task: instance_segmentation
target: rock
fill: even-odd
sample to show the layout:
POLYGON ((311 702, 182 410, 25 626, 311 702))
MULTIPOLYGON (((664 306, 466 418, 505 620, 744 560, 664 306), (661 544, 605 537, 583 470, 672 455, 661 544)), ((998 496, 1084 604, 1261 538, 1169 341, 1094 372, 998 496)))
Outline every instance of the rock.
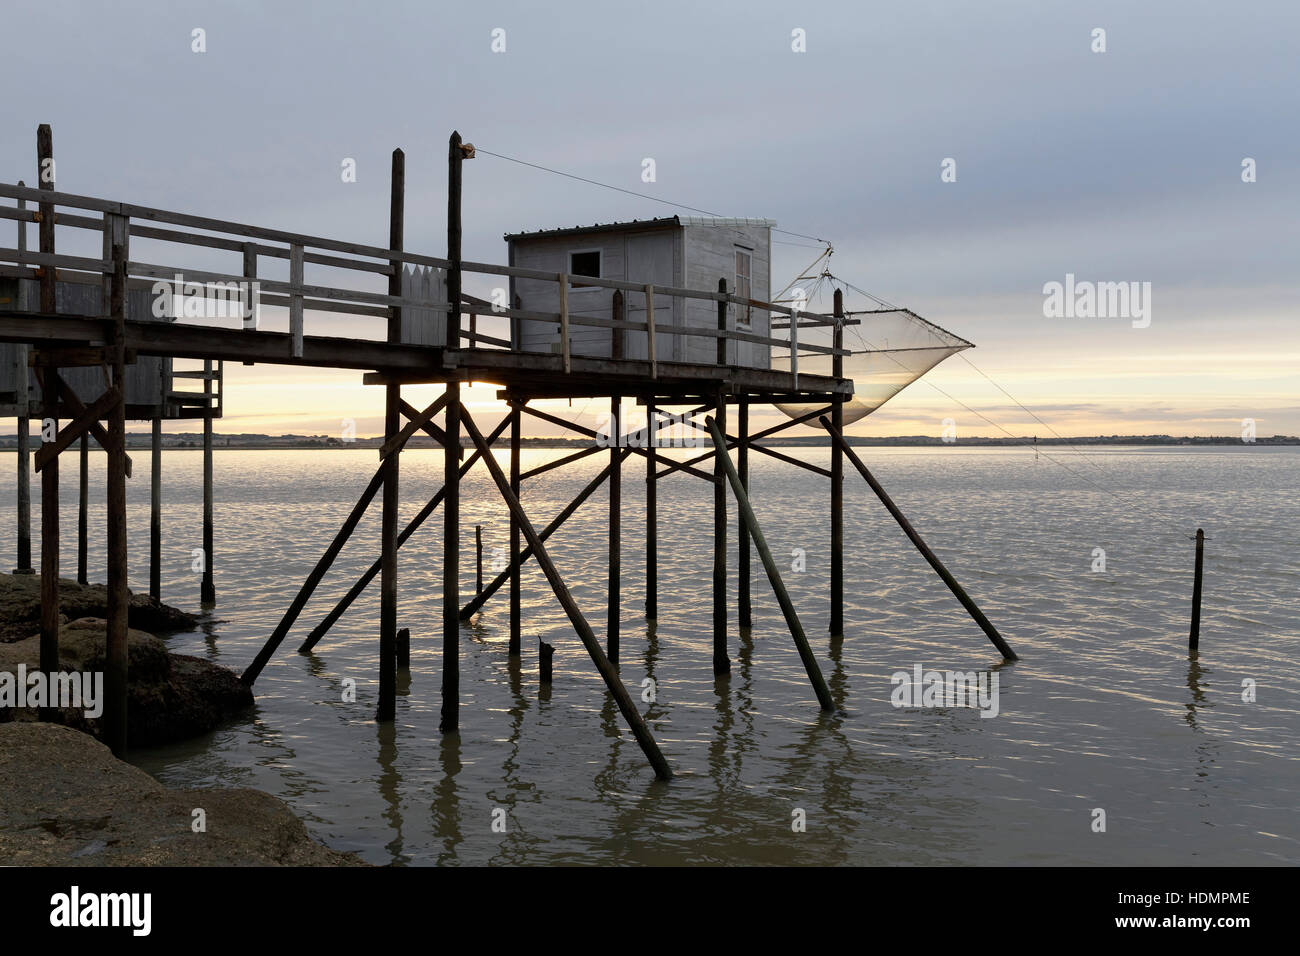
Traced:
MULTIPOLYGON (((24 639, 40 628, 40 575, 0 574, 0 643, 24 639)), ((168 634, 197 627, 197 619, 188 613, 157 601, 147 595, 133 594, 129 598, 128 625, 155 634, 168 634)), ((59 600, 61 621, 71 621, 87 617, 105 618, 107 614, 107 588, 102 584, 81 585, 71 580, 59 578, 59 600)))
MULTIPOLYGON (((135 747, 153 746, 185 739, 210 731, 253 704, 253 694, 232 671, 199 658, 170 654, 161 640, 151 634, 132 629, 128 631, 128 746, 135 747)), ((107 623, 103 619, 85 618, 60 627, 60 670, 100 673, 105 669, 107 623)), ((19 663, 25 665, 29 673, 39 667, 39 635, 0 645, 0 670, 16 674, 19 663)), ((100 720, 87 718, 82 710, 60 710, 62 723, 98 736, 100 720)), ((16 710, 0 709, 0 720, 33 721, 39 716, 34 709, 16 710)))
POLYGON ((141 770, 114 758, 108 748, 82 733, 53 724, 13 723, 0 725, 0 866, 224 866, 235 865, 340 866, 365 865, 354 855, 331 850, 313 841, 303 824, 286 804, 269 794, 246 788, 170 790, 141 770), (206 832, 194 833, 192 827, 195 808, 204 810, 206 832))

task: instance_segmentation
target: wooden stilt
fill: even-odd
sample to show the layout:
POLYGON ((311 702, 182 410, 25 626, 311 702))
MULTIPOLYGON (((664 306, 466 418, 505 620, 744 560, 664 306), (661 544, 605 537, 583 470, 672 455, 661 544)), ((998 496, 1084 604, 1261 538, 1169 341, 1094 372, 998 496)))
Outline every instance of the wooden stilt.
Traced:
MULTIPOLYGON (((309 653, 314 647, 381 571, 382 560, 377 558, 322 621, 312 630, 299 648, 298 653, 309 653)), ((398 550, 432 514, 442 502, 445 496, 445 489, 439 489, 396 538, 398 550)), ((480 457, 476 450, 460 467, 459 475, 463 477, 480 457)), ((507 422, 503 420, 489 440, 494 442, 505 429, 507 422)))
MULTIPOLYGON (((444 481, 443 600, 443 646, 442 701, 440 728, 444 733, 458 730, 459 689, 459 638, 460 616, 459 579, 459 455, 461 425, 460 382, 447 382, 447 399, 445 429, 447 436, 444 461, 445 476, 444 481)), ((494 462, 489 450, 480 449, 484 462, 494 462)))
MULTIPOLYGON (((742 628, 752 628, 751 573, 752 544, 742 517, 737 516, 738 563, 738 625, 742 628)), ((749 490, 749 457, 748 453, 749 405, 748 395, 741 395, 737 403, 737 467, 741 482, 747 494, 749 490)))
MULTIPOLYGON (((844 634, 843 615, 844 594, 843 587, 843 453, 838 443, 833 442, 831 462, 831 552, 830 611, 829 630, 832 635, 844 634)), ((843 404, 837 400, 832 407, 831 420, 837 432, 843 433, 843 404)), ((834 291, 834 315, 838 320, 843 318, 843 294, 841 288, 834 291)), ((837 379, 843 378, 843 356, 835 354, 832 360, 833 376, 837 379)), ((833 334, 833 346, 837 351, 843 348, 843 325, 836 323, 833 334)))
MULTIPOLYGON (((458 730, 459 692, 459 639, 460 617, 459 578, 459 530, 460 516, 459 467, 461 432, 460 382, 452 379, 446 386, 444 479, 443 594, 443 651, 441 729, 444 733, 458 730)), ((461 205, 463 154, 460 134, 454 130, 449 139, 448 164, 447 252, 448 266, 446 271, 449 311, 447 315, 445 347, 454 354, 460 349, 462 212, 461 205)), ((490 450, 485 447, 479 449, 485 462, 494 463, 490 450)))
MULTIPOLYGON (((381 602, 379 648, 379 696, 375 718, 382 722, 394 719, 396 703, 397 577, 397 545, 399 498, 399 468, 400 450, 395 450, 385 458, 381 468, 383 488, 381 528, 381 602)), ((402 251, 404 239, 404 153, 400 148, 392 152, 390 194, 390 249, 402 251)), ((401 426, 401 397, 399 384, 388 384, 385 388, 385 443, 395 440, 401 426)), ((387 339, 394 344, 401 341, 402 316, 400 307, 389 308, 387 339)), ((389 295, 402 295, 402 262, 394 260, 390 264, 389 295)))
POLYGON ((153 417, 152 421, 151 452, 150 546, 149 594, 154 600, 161 600, 161 483, 162 457, 161 422, 160 417, 153 417))
POLYGON ((202 542, 204 561, 204 568, 201 581, 201 605, 208 606, 215 604, 213 533, 213 409, 213 362, 205 359, 204 366, 203 468, 203 513, 202 542))
MULTIPOLYGON (((59 671, 59 470, 57 454, 41 471, 41 602, 39 663, 43 673, 50 674, 59 671)), ((52 132, 49 124, 41 124, 37 134, 38 162, 38 188, 43 191, 53 190, 52 132)), ((57 433, 58 368, 48 367, 42 380, 43 418, 41 431, 44 442, 51 424, 57 433)), ((43 202, 38 205, 41 218, 38 231, 40 253, 53 255, 55 251, 54 204, 43 202)), ((56 269, 46 264, 39 269, 41 312, 52 315, 56 310, 56 269)), ((44 709, 41 715, 42 719, 53 719, 52 710, 44 709)))
MULTIPOLYGON (((715 675, 729 674, 730 670, 727 642, 727 607, 726 602, 727 580, 727 502, 724 466, 718 456, 715 460, 714 479, 713 639, 713 670, 715 675)), ((725 433, 726 409, 726 399, 724 393, 719 389, 715 409, 719 426, 725 433)))
POLYGON ((658 439, 657 435, 658 425, 656 404, 652 401, 647 403, 646 495, 646 554, 645 558, 646 578, 645 617, 649 620, 657 620, 657 580, 658 576, 657 545, 657 486, 658 468, 657 451, 658 439))
POLYGON ((399 669, 409 670, 410 666, 410 632, 408 628, 403 628, 397 631, 396 638, 396 664, 399 669))
POLYGON ((917 549, 947 585, 1006 660, 1015 661, 1018 657, 983 613, 921 537, 846 441, 830 420, 823 416, 820 420, 848 459, 868 483, 917 549))
MULTIPOLYGON (((521 608, 520 547, 520 532, 517 520, 512 511, 510 515, 510 619, 509 656, 516 657, 521 656, 521 629, 522 623, 521 608)), ((513 405, 510 413, 511 433, 511 464, 510 483, 512 493, 519 499, 521 492, 521 411, 513 405)), ((482 587, 476 597, 482 597, 482 587)))
POLYGON ((621 397, 615 394, 611 399, 611 412, 610 435, 614 442, 610 451, 609 490, 609 511, 607 621, 607 655, 611 662, 617 664, 619 656, 621 601, 621 466, 622 456, 617 444, 622 435, 621 397))
POLYGON ((713 438, 716 453, 731 487, 740 512, 766 571, 771 586, 775 594, 821 707, 826 711, 835 711, 833 699, 816 660, 812 653, 804 630, 780 575, 779 570, 762 533, 747 494, 727 452, 725 435, 715 420, 708 417, 707 422, 713 438))
POLYGON ((503 498, 518 520, 523 534, 532 548, 535 558, 596 666, 643 751, 660 779, 669 779, 672 775, 671 769, 611 663, 603 652, 593 631, 564 583, 539 536, 511 491, 507 480, 470 415, 466 412, 463 417, 466 429, 483 455, 484 460, 503 498))
POLYGON ((122 396, 114 404, 108 418, 107 475, 107 646, 105 676, 105 696, 102 723, 104 741, 119 758, 127 751, 128 634, 128 615, 129 611, 126 494, 125 411, 125 324, 127 303, 128 219, 114 215, 113 220, 113 278, 111 294, 112 338, 112 381, 122 396))
POLYGON ((89 459, 89 435, 83 432, 80 439, 79 456, 79 491, 78 514, 77 559, 77 582, 84 585, 88 583, 87 568, 88 534, 89 459))

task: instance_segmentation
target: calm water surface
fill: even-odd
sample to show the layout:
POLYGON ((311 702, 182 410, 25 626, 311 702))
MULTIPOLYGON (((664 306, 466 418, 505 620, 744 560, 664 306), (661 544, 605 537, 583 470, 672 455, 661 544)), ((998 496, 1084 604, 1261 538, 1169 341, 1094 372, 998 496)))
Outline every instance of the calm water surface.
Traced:
MULTIPOLYGON (((890 674, 914 667, 983 671, 1000 658, 855 474, 846 475, 846 632, 841 643, 829 640, 827 482, 774 460, 754 462, 753 499, 772 548, 785 565, 803 548, 807 571, 784 576, 842 712, 823 717, 756 559, 754 631, 734 628, 735 532, 731 536, 733 674, 717 683, 711 673, 711 488, 682 475, 660 482, 660 620, 655 630, 643 619, 643 465, 631 458, 624 482, 622 676, 636 698, 644 677, 657 681, 657 700, 639 705, 678 776, 658 784, 539 571, 524 573, 525 655, 517 668, 507 662, 508 598, 505 589, 462 629, 461 733, 439 734, 441 517, 430 520, 400 552, 400 625, 412 629, 412 670, 400 680, 397 722, 376 726, 378 592, 373 586, 308 657, 294 652, 302 638, 378 554, 378 505, 363 523, 257 685, 257 708, 239 721, 187 744, 133 753, 132 760, 171 786, 253 786, 285 798, 321 841, 379 864, 730 863, 837 864, 1294 864, 1300 861, 1300 692, 1296 662, 1300 641, 1300 452, 1293 448, 1139 448, 1049 452, 1125 500, 1021 448, 862 449, 868 464, 1024 659, 1000 669, 1000 715, 985 720, 973 709, 894 709, 890 674), (1209 535, 1200 659, 1186 651, 1194 529, 1209 535), (549 695, 538 691, 536 640, 556 645, 556 681, 549 695), (1106 833, 1093 833, 1094 808, 1106 810, 1106 833), (1106 572, 1092 572, 1095 547, 1106 550, 1106 572), (806 812, 807 832, 791 832, 794 810, 806 812), (356 680, 357 702, 342 701, 346 678, 356 680), (1256 682, 1257 701, 1242 702, 1245 679, 1256 682), (493 831, 495 809, 506 810, 506 833, 493 831)), ((375 468, 376 451, 218 451, 216 458, 216 606, 198 631, 169 638, 171 649, 242 670, 265 640, 375 468)), ((200 544, 201 453, 178 450, 164 453, 164 600, 193 610, 200 595, 189 552, 200 544)), ((550 551, 598 634, 604 634, 606 499, 602 488, 551 541, 550 551)), ((504 508, 481 467, 463 482, 462 596, 473 591, 473 525, 481 523, 487 555, 508 543, 504 508)), ((524 501, 540 527, 604 465, 601 455, 526 483, 524 501)), ((149 456, 138 452, 130 488, 131 588, 147 588, 149 456)), ((440 486, 441 451, 403 454, 404 518, 440 486)), ((0 479, 0 547, 13 559, 13 458, 0 479)), ((75 568, 75 513, 65 508, 63 568, 75 568)), ((103 515, 91 514, 91 567, 103 567, 103 515)), ((64 501, 75 501, 75 469, 64 467, 64 501)), ((525 469, 566 452, 526 451, 525 469)), ((829 450, 794 452, 825 465, 829 450)), ((92 499, 102 501, 99 456, 92 499)))

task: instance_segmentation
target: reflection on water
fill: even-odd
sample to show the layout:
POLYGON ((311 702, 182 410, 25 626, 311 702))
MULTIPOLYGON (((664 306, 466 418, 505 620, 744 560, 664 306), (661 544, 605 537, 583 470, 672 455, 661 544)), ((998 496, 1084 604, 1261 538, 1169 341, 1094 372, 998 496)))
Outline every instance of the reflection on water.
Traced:
MULTIPOLYGON (((711 664, 711 488, 681 475, 660 483, 660 622, 642 621, 641 471, 626 466, 621 675, 678 776, 658 783, 537 568, 523 574, 524 657, 508 658, 508 597, 504 589, 462 628, 461 732, 439 734, 441 521, 429 521, 400 552, 400 626, 411 629, 411 669, 399 672, 397 720, 376 726, 378 588, 369 589, 308 657, 291 650, 377 556, 378 508, 366 518, 256 686, 258 705, 246 717, 201 739, 132 756, 170 786, 254 785, 287 799, 318 839, 377 863, 832 863, 1282 864, 1299 861, 1293 797, 1300 782, 1300 688, 1293 679, 1298 637, 1299 453, 1286 449, 1089 449, 1112 489, 1129 492, 1143 509, 1123 509, 1093 487, 1018 449, 864 449, 883 483, 1024 659, 1007 668, 862 484, 846 484, 846 636, 828 637, 826 484, 779 462, 755 461, 752 482, 757 511, 778 562, 800 547, 808 570, 784 574, 839 711, 822 714, 761 571, 753 577, 754 629, 733 631, 731 676, 715 681, 711 664), (889 675, 914 667, 1000 672, 1000 709, 995 719, 965 708, 893 709, 889 675), (1189 658, 1185 647, 1192 548, 1145 512, 1216 530, 1207 560, 1201 652, 1189 658), (538 686, 537 642, 555 644, 555 685, 538 686), (1106 807, 1110 833, 1092 834, 1090 808, 1106 807), (1106 548, 1108 571, 1091 572, 1094 547, 1106 548), (1256 680, 1258 701, 1241 701, 1242 679, 1256 680)), ((241 670, 265 640, 370 475, 372 451, 217 453, 216 605, 194 633, 169 638, 170 647, 241 670)), ((199 580, 188 569, 201 518, 200 455, 170 450, 164 456, 164 598, 197 608, 199 580)), ((605 498, 599 491, 548 544, 579 605, 599 627, 605 612, 605 498)), ((527 482, 523 500, 537 523, 549 521, 602 466, 589 460, 527 482)), ((507 544, 507 515, 480 469, 462 482, 464 527, 482 524, 486 551, 507 544)), ((403 455, 404 519, 440 486, 441 451, 403 455)), ((129 482, 133 587, 141 587, 148 541, 148 475, 129 482)), ((0 477, 0 547, 12 547, 13 468, 0 477)), ((91 515, 91 567, 102 566, 103 514, 91 515)), ((526 450, 525 469, 564 452, 526 450)), ((75 548, 75 514, 67 510, 64 542, 75 548)), ((824 450, 798 453, 826 464, 824 450)))

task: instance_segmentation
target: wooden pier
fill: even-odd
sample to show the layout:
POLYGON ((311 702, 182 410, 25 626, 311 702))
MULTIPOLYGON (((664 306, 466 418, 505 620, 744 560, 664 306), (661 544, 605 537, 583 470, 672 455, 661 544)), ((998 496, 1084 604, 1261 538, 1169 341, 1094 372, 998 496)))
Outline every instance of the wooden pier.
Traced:
MULTIPOLYGON (((439 507, 444 517, 441 730, 458 729, 460 625, 509 583, 509 655, 523 654, 519 569, 536 561, 658 778, 672 776, 667 761, 619 677, 622 543, 621 485, 633 460, 646 468, 646 618, 657 619, 658 483, 674 476, 713 484, 713 673, 724 680, 730 667, 727 500, 729 488, 740 513, 737 612, 741 628, 751 625, 751 548, 756 546, 821 709, 834 707, 815 656, 766 545, 748 491, 750 452, 760 453, 831 479, 830 629, 843 634, 843 457, 840 406, 853 395, 853 382, 842 374, 844 312, 838 294, 833 315, 807 313, 729 289, 726 274, 706 289, 581 274, 581 287, 609 292, 609 315, 569 307, 573 273, 468 261, 461 254, 462 169, 474 150, 453 132, 448 144, 447 254, 437 257, 404 249, 404 155, 393 153, 389 245, 383 248, 55 191, 0 183, 0 217, 20 223, 18 245, 0 248, 0 280, 40 282, 39 307, 0 302, 0 341, 23 345, 44 391, 43 419, 70 419, 36 456, 41 470, 42 667, 58 668, 58 453, 92 437, 108 451, 109 698, 105 712, 106 739, 117 753, 125 751, 126 603, 125 420, 132 415, 123 390, 134 362, 187 359, 203 362, 203 399, 187 409, 204 417, 205 483, 211 484, 211 432, 222 361, 358 370, 385 394, 384 441, 372 479, 242 678, 251 685, 280 647, 376 496, 382 519, 376 561, 298 647, 307 654, 376 575, 380 580, 378 721, 394 719, 401 646, 397 551, 439 507), (609 550, 604 645, 550 558, 546 540, 603 485, 608 488, 609 550), (480 463, 486 467, 510 516, 509 566, 483 585, 466 601, 461 591, 461 478, 480 463), (211 293, 235 295, 243 311, 237 328, 193 320, 161 321, 139 313, 138 294, 179 277, 211 293), (417 431, 432 437, 445 449, 443 486, 403 529, 398 526, 401 451, 417 431), (526 481, 535 475, 601 453, 608 464, 556 518, 541 524, 528 512, 526 481), (528 471, 520 470, 521 430, 525 415, 592 438, 592 446, 528 471), (762 445, 763 439, 800 424, 817 425, 821 419, 835 439, 830 471, 762 445), (535 407, 541 399, 604 398, 613 412, 608 435, 535 407), (495 384, 509 411, 487 435, 461 401, 461 386, 471 382, 495 384), (790 347, 793 338, 800 353, 830 357, 832 375, 782 370, 736 357, 790 347), (702 453, 683 462, 660 454, 659 435, 667 415, 697 434, 702 453), (107 291, 102 310, 58 308, 55 283, 95 285, 107 291), (79 257, 56 252, 56 228, 101 233, 103 257, 79 257), (61 369, 102 368, 102 394, 88 403, 61 386, 61 369), (754 406, 793 403, 813 410, 751 435, 748 420, 754 406), (314 335, 307 316, 318 311, 352 316, 369 335, 314 335), (487 302, 462 292, 467 274, 497 276, 509 285, 508 304, 487 302), (305 279, 306 269, 387 279, 384 293, 305 279), (228 271, 188 268, 183 255, 193 248, 226 253, 237 266, 228 271), (404 385, 442 384, 444 393, 422 410, 402 399, 404 385), (552 350, 526 350, 523 330, 541 325, 558 333, 552 350), (780 315, 791 338, 776 338, 736 319, 780 315), (555 293, 553 310, 520 299, 519 287, 544 283, 555 293), (645 407, 647 426, 625 432, 620 409, 627 398, 645 407), (286 332, 257 327, 262 306, 287 310, 286 332), (490 315, 510 319, 509 340, 480 331, 479 318, 490 315), (830 347, 798 340, 798 330, 817 327, 835 330, 830 347), (591 354, 580 334, 596 330, 609 336, 608 354, 591 354), (271 261, 288 262, 288 280, 267 277, 262 266, 271 261), (39 224, 39 252, 26 249, 25 225, 39 224), (500 443, 509 447, 508 469, 498 463, 491 449, 500 443), (698 343, 683 362, 676 342, 688 339, 698 343), (703 356, 699 339, 716 340, 703 356)), ((159 590, 159 415, 143 415, 154 422, 150 591, 159 590)), ((204 507, 204 602, 214 601, 211 497, 204 507)), ((19 564, 31 559, 21 531, 28 518, 21 506, 26 463, 20 460, 19 564)), ((42 126, 41 157, 49 155, 48 128, 42 126)))

